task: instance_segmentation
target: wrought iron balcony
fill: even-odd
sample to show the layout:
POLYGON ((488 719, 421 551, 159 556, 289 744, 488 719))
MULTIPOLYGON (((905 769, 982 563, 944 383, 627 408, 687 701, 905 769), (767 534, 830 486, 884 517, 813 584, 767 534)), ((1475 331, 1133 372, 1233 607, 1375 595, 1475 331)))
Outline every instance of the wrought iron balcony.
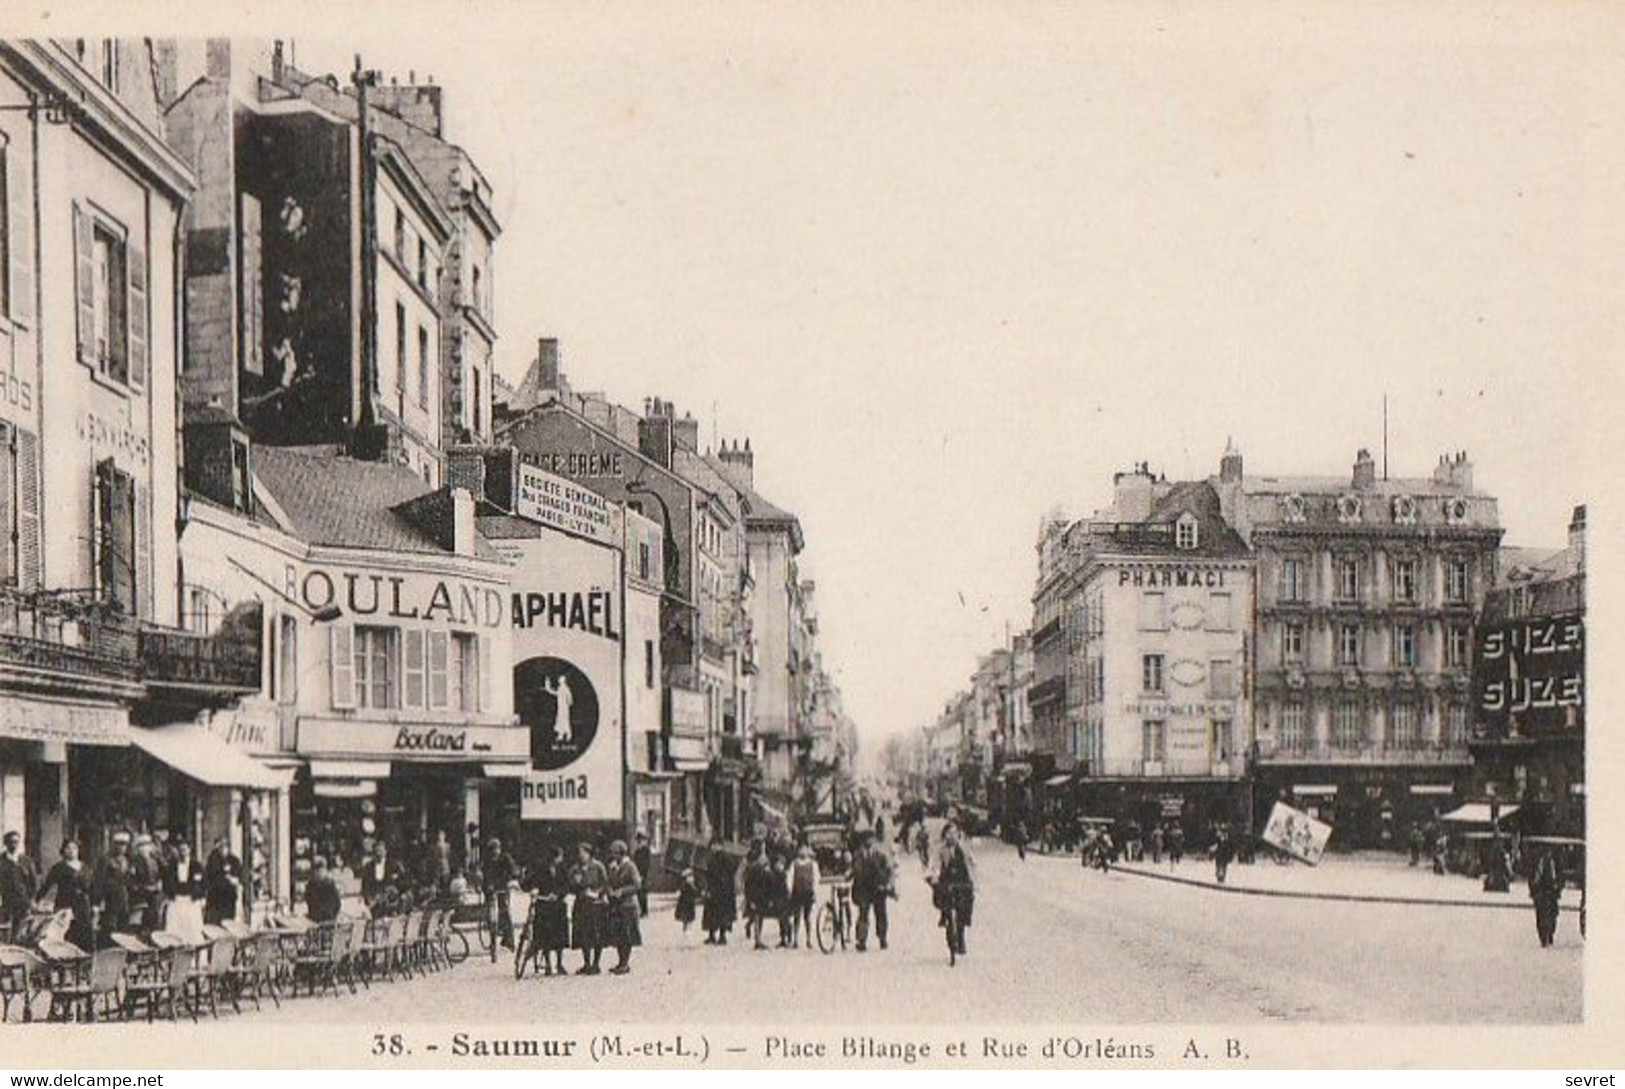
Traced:
POLYGON ((1466 764, 1472 762, 1464 740, 1459 742, 1351 742, 1339 743, 1333 740, 1305 739, 1284 744, 1267 745, 1261 738, 1258 761, 1265 764, 1322 763, 1355 764, 1466 764))
POLYGON ((69 685, 103 682, 126 686, 138 680, 136 631, 133 622, 102 604, 87 592, 27 592, 0 586, 0 681, 10 686, 51 689, 69 685))

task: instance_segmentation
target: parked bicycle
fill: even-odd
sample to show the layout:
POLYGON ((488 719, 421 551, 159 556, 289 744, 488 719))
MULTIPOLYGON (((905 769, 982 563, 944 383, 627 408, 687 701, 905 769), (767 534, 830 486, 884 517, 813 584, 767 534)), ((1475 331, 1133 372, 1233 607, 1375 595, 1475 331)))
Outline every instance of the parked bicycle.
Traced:
POLYGON ((851 941, 853 928, 853 915, 851 897, 851 882, 847 879, 838 879, 825 882, 829 893, 818 913, 815 926, 818 946, 824 954, 833 954, 837 948, 846 949, 851 941))

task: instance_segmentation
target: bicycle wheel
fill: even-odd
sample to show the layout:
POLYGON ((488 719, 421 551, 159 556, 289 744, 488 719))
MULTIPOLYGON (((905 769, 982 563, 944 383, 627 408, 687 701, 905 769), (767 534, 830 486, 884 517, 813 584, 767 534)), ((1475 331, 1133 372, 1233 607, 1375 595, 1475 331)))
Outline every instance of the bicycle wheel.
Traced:
POLYGON ((470 946, 466 933, 461 929, 451 927, 445 939, 445 953, 448 963, 454 965, 460 964, 468 958, 471 952, 470 946))
POLYGON ((830 904, 825 904, 819 910, 815 928, 818 947, 824 954, 832 954, 835 950, 838 938, 838 926, 835 909, 830 904))
POLYGON ((534 951, 531 945, 528 932, 520 934, 517 938, 514 965, 514 976, 516 980, 521 979, 528 964, 534 969, 534 951))

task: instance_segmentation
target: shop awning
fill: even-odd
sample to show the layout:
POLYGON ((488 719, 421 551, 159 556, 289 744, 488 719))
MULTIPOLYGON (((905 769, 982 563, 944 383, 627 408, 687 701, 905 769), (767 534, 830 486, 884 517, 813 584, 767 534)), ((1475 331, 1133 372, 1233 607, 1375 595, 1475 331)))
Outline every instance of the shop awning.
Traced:
POLYGON ((1303 795, 1336 795, 1338 788, 1334 785, 1304 784, 1306 785, 1295 785, 1290 788, 1292 793, 1303 795))
POLYGON ((531 767, 527 764, 488 764, 483 765, 483 772, 486 777, 492 779, 524 779, 531 767))
POLYGON ((371 797, 377 793, 377 781, 317 780, 313 785, 313 794, 317 797, 343 799, 355 799, 371 797))
POLYGON ((1014 777, 1025 776, 1031 773, 1031 767, 1028 763, 1022 762, 1012 762, 1004 765, 1001 771, 1001 775, 1005 777, 1014 777))
POLYGON ((330 760, 310 760, 309 765, 311 777, 316 780, 328 779, 339 780, 373 780, 389 778, 391 765, 386 761, 330 760))
POLYGON ((229 744, 197 723, 181 723, 153 728, 138 728, 131 731, 131 742, 154 758, 187 776, 207 785, 271 791, 283 789, 289 784, 290 775, 277 771, 229 744))
POLYGON ((1447 784, 1413 784, 1410 788, 1410 793, 1414 795, 1451 795, 1455 793, 1455 788, 1447 784))
POLYGON ((757 797, 755 802, 766 823, 775 827, 787 825, 788 821, 784 812, 757 797))
MULTIPOLYGON (((1441 821, 1452 823, 1473 823, 1488 824, 1492 823, 1490 804, 1482 803, 1468 803, 1442 816, 1441 821)), ((1503 820, 1519 810, 1517 804, 1501 807, 1498 817, 1503 820)))
POLYGON ((1059 786, 1071 781, 1072 777, 1070 774, 1063 774, 1050 777, 1044 784, 1049 787, 1059 786))

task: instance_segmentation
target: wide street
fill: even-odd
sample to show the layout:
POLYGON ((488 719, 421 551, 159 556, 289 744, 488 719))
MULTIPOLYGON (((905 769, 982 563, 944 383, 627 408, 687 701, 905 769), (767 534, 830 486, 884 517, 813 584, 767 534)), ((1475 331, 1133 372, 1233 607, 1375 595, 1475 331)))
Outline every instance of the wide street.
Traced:
MULTIPOLYGON (((684 938, 666 899, 653 905, 631 975, 512 980, 510 961, 471 960, 450 971, 322 1001, 297 1000, 247 1017, 264 1022, 359 1021, 397 1023, 463 1020, 492 1024, 537 1018, 567 1022, 784 1021, 788 1023, 885 1023, 1089 1020, 1106 1023, 1308 1021, 1551 1023, 1581 1019, 1581 943, 1575 915, 1564 914, 1555 948, 1537 947, 1531 912, 1479 908, 1349 903, 1229 895, 1120 873, 1083 872, 1076 858, 1030 856, 1024 863, 1003 843, 977 842, 980 886, 969 956, 951 970, 917 859, 900 859, 890 949, 884 952, 752 951, 738 930, 727 948, 707 947, 697 929, 684 938)), ((1212 865, 1192 860, 1181 867, 1193 877, 1211 873, 1212 865)))

